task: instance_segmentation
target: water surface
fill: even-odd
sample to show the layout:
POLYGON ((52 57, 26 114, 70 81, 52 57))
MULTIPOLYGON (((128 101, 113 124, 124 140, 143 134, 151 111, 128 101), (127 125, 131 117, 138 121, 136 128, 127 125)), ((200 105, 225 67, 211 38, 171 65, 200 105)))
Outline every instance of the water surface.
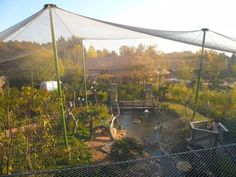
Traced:
POLYGON ((147 112, 139 111, 123 111, 125 112, 121 112, 120 116, 118 118, 116 123, 116 127, 121 127, 121 128, 126 130, 126 134, 128 137, 132 137, 136 139, 141 142, 146 142, 144 141, 151 142, 156 142, 160 141, 160 129, 157 129, 162 125, 163 125, 170 119, 171 115, 166 112, 160 112, 156 111, 145 113, 147 112))

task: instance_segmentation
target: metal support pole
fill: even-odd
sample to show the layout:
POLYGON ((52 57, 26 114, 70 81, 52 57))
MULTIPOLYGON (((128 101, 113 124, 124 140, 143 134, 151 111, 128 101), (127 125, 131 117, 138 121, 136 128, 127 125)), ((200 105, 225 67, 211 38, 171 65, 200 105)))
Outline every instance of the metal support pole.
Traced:
POLYGON ((158 68, 159 73, 158 82, 159 84, 158 85, 160 90, 161 84, 161 68, 158 68))
POLYGON ((193 115, 193 119, 194 119, 196 111, 198 100, 199 92, 200 82, 202 69, 203 61, 204 52, 205 44, 206 33, 208 30, 207 28, 203 28, 202 31, 203 31, 203 35, 202 46, 201 55, 199 69, 198 76, 197 85, 195 97, 195 101, 194 103, 195 105, 193 115))
POLYGON ((86 69, 85 54, 85 50, 83 42, 83 40, 81 41, 82 49, 82 56, 83 70, 84 84, 85 99, 85 103, 87 107, 88 106, 87 93, 87 78, 86 69))
MULTIPOLYGON (((33 90, 34 86, 34 76, 32 71, 31 73, 31 87, 33 90)), ((34 107, 34 94, 32 97, 32 100, 31 109, 35 108, 34 107)), ((33 117, 33 111, 31 111, 31 117, 33 117)))
POLYGON ((64 108, 63 96, 61 87, 60 78, 60 71, 58 62, 58 58, 57 45, 55 38, 54 23, 52 11, 51 7, 55 7, 55 5, 53 5, 49 4, 48 7, 49 8, 50 24, 51 29, 52 43, 54 55, 55 66, 57 79, 58 93, 60 100, 60 107, 62 122, 63 127, 64 139, 65 146, 68 146, 67 132, 66 127, 65 117, 64 108))
POLYGON ((34 88, 34 76, 32 71, 31 74, 31 87, 34 88))

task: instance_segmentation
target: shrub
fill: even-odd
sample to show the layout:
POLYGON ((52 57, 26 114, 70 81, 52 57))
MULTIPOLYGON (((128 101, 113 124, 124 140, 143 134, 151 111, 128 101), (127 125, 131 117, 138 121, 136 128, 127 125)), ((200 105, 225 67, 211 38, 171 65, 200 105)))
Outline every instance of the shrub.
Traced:
POLYGON ((127 160, 136 159, 140 157, 143 157, 143 146, 137 142, 134 138, 126 137, 121 140, 116 141, 112 146, 111 153, 109 154, 109 158, 113 161, 123 161, 127 160))

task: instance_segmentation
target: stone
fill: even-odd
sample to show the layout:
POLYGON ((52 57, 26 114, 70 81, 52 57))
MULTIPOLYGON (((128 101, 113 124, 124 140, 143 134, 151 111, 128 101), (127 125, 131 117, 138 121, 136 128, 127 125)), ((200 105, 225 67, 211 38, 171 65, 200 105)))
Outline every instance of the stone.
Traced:
POLYGON ((176 165, 176 167, 179 171, 180 170, 184 172, 188 172, 192 170, 192 165, 187 161, 178 161, 176 165))
POLYGON ((143 154, 145 158, 150 157, 150 156, 151 155, 146 152, 143 153, 143 154))
POLYGON ((101 151, 106 152, 104 153, 110 154, 113 143, 114 142, 110 142, 106 144, 101 148, 101 151))

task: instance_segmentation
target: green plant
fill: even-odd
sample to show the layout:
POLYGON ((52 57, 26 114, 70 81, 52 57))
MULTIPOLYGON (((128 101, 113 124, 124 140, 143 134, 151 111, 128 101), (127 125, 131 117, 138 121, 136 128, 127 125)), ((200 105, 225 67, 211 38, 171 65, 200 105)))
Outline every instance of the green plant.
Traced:
POLYGON ((112 146, 111 153, 109 154, 109 158, 113 161, 121 161, 135 159, 142 157, 143 157, 143 146, 137 142, 134 138, 126 137, 121 140, 116 141, 112 146))

